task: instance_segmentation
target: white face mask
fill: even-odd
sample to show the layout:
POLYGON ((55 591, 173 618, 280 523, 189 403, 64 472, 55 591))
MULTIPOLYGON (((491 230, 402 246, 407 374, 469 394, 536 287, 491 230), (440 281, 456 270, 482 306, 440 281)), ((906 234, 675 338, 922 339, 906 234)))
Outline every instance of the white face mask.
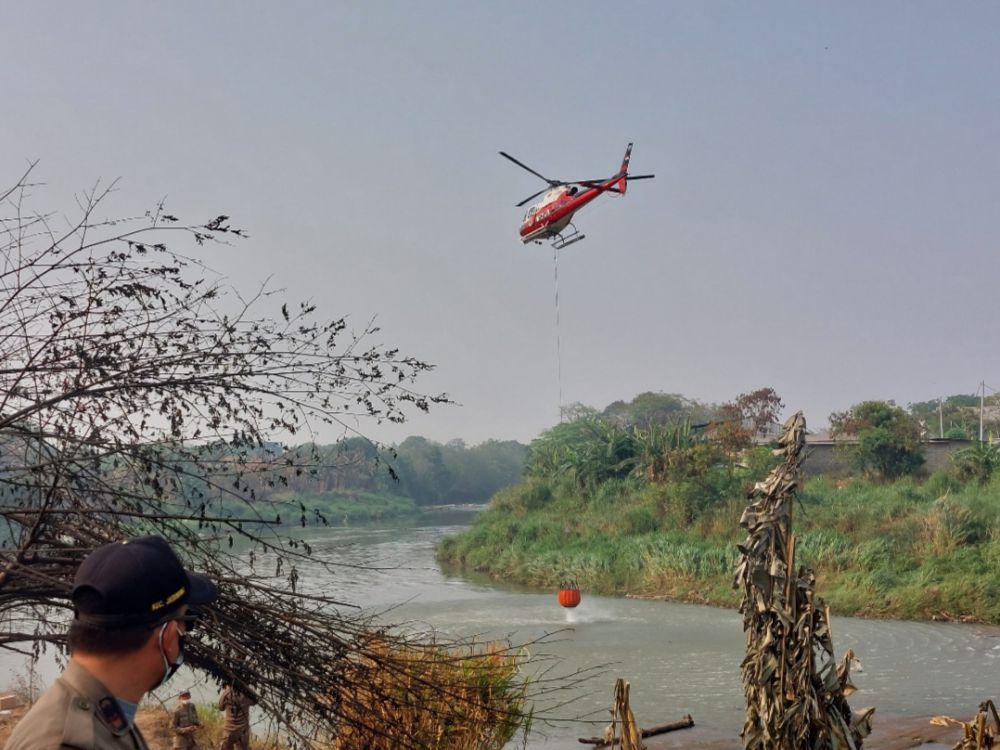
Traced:
POLYGON ((184 638, 186 634, 178 631, 178 657, 176 662, 171 663, 167 657, 163 642, 166 628, 171 624, 167 621, 160 630, 158 638, 158 643, 164 665, 164 673, 162 679, 153 689, 161 687, 169 680, 184 663, 184 655, 183 646, 184 638))

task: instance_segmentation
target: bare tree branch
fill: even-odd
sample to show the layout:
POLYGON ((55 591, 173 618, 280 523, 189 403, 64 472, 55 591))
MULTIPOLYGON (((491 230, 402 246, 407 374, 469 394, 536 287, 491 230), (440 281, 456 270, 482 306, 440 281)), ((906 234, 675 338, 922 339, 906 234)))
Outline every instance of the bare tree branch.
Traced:
POLYGON ((373 320, 352 334, 345 318, 322 319, 313 304, 281 302, 263 287, 245 300, 207 277, 203 266, 176 248, 246 237, 225 215, 186 225, 159 205, 143 217, 121 220, 97 219, 98 209, 117 186, 96 186, 79 198, 79 215, 56 232, 54 216, 27 210, 32 166, 0 198, 0 648, 37 655, 39 644, 63 644, 73 572, 88 551, 105 542, 152 532, 169 539, 191 566, 221 581, 221 600, 205 612, 190 649, 190 662, 219 680, 234 681, 255 695, 285 739, 307 745, 317 739, 376 738, 393 747, 422 747, 430 741, 418 734, 403 737, 367 709, 373 705, 447 723, 459 712, 476 717, 484 732, 468 746, 499 747, 526 718, 525 699, 563 689, 580 676, 538 678, 530 691, 520 672, 528 653, 518 646, 444 642, 403 634, 323 592, 300 590, 299 568, 312 554, 310 545, 279 529, 280 521, 310 521, 303 505, 264 499, 265 490, 306 477, 328 459, 312 445, 289 451, 273 445, 275 434, 288 441, 325 424, 353 434, 355 419, 398 422, 449 399, 415 390, 414 382, 432 365, 371 341, 378 330, 373 320), (497 691, 469 691, 468 673, 498 679, 497 691), (275 315, 260 312, 273 304, 275 315))

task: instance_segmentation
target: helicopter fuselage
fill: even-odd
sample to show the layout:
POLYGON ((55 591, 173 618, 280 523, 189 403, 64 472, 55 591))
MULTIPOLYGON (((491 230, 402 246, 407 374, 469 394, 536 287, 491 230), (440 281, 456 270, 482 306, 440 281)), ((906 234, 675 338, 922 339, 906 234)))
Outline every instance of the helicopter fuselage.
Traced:
POLYGON ((529 208, 525 215, 519 233, 523 243, 538 241, 559 235, 569 224, 575 212, 607 190, 614 184, 613 180, 607 187, 592 188, 576 193, 573 188, 561 186, 547 192, 539 202, 529 208))

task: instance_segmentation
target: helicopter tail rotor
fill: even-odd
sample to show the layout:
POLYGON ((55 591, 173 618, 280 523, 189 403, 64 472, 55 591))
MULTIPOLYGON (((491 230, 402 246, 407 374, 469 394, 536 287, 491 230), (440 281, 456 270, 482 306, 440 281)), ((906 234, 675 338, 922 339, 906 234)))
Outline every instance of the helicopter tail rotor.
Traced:
POLYGON ((615 191, 624 195, 627 187, 627 179, 630 156, 633 147, 633 143, 630 142, 627 146, 619 172, 620 178, 615 187, 615 191))

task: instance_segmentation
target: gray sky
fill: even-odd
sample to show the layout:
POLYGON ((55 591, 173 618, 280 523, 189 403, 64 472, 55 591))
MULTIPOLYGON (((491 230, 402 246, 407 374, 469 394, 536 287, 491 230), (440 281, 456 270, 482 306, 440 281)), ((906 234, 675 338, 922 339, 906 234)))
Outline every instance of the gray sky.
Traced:
POLYGON ((253 236, 232 249, 208 249, 205 262, 244 289, 264 279, 361 326, 376 315, 386 341, 439 366, 422 389, 448 392, 461 406, 438 408, 401 426, 363 427, 369 436, 391 442, 418 433, 438 440, 531 439, 559 419, 552 249, 518 242, 518 201, 544 185, 497 155, 502 148, 551 178, 582 179, 613 174, 627 142, 634 141, 633 172, 655 172, 658 179, 634 184, 625 198, 606 197, 578 214, 576 224, 589 238, 559 254, 563 401, 599 406, 646 391, 674 392, 713 402, 769 385, 818 429, 832 412, 871 397, 913 401, 975 390, 981 380, 1000 388, 1000 353, 995 345, 1000 204, 1000 4, 981 2, 721 2, 9 3, 0 26, 5 59, 0 167, 9 185, 33 158, 47 187, 41 208, 71 210, 73 194, 100 179, 124 178, 113 206, 125 214, 165 196, 172 211, 193 220, 228 213, 253 236))

